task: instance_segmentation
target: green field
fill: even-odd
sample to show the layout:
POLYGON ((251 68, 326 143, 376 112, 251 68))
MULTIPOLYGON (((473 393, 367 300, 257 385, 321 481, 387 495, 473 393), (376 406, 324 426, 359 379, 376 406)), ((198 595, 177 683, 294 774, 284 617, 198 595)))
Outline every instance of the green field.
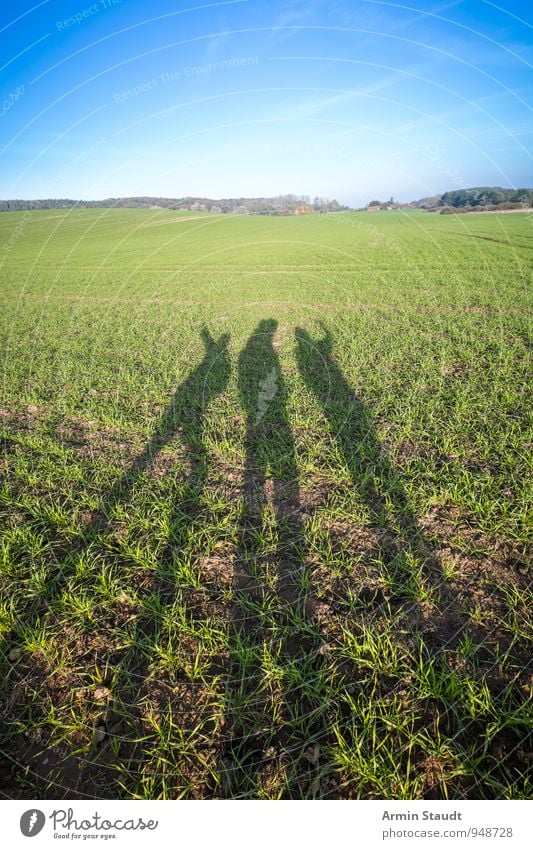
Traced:
POLYGON ((413 211, 270 218, 143 210, 98 209, 0 214, 2 368, 0 542, 1 783, 5 796, 23 798, 525 798, 531 795, 531 583, 527 571, 531 430, 527 405, 533 217, 525 214, 442 216, 413 211))

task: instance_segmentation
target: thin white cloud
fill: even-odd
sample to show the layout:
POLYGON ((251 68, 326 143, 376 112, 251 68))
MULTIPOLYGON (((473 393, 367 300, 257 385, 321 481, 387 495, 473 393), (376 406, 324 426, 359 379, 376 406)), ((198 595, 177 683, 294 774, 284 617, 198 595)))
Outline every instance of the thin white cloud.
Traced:
POLYGON ((275 115, 275 119, 283 120, 290 117, 303 119, 310 118, 341 106, 346 106, 361 97, 369 96, 382 91, 394 85, 406 77, 402 73, 398 72, 390 75, 371 84, 351 89, 353 90, 331 94, 325 94, 304 99, 305 91, 300 93, 296 91, 293 93, 301 98, 298 103, 291 103, 275 115))

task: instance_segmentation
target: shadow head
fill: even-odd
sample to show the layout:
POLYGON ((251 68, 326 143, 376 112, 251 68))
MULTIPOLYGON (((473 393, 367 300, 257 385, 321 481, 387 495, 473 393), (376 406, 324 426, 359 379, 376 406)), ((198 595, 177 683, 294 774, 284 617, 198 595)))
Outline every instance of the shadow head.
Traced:
POLYGON ((261 336, 265 335, 272 338, 277 330, 278 324, 277 320, 273 319, 264 319, 259 322, 256 330, 254 335, 261 336))

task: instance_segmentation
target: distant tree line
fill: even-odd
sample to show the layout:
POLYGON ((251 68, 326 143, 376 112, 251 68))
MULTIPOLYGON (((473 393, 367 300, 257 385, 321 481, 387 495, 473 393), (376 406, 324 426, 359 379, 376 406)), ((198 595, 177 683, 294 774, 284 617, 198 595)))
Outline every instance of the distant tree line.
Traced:
POLYGON ((511 203, 524 204, 528 206, 533 205, 533 189, 522 188, 518 189, 505 189, 498 187, 480 187, 482 188, 459 189, 450 191, 443 194, 440 199, 440 205, 458 208, 469 206, 473 207, 495 205, 506 203, 511 203))
POLYGON ((0 200, 0 211, 16 211, 84 208, 161 208, 177 210, 201 211, 232 214, 283 215, 336 212, 349 210, 349 207, 341 205, 334 199, 315 197, 312 202, 309 196, 288 194, 271 197, 215 199, 199 197, 171 198, 144 196, 140 197, 112 198, 92 201, 67 199, 0 200))
POLYGON ((458 211, 466 212, 477 209, 516 209, 533 206, 533 189, 524 188, 512 189, 506 189, 499 187, 476 187, 457 189, 429 197, 423 198, 411 205, 431 211, 449 212, 458 211))
MULTIPOLYGON (((0 200, 0 211, 16 211, 82 208, 158 208, 231 214, 274 215, 295 215, 351 211, 350 207, 339 204, 336 200, 320 197, 311 198, 307 195, 286 194, 270 197, 211 199, 203 197, 170 198, 146 196, 106 199, 93 201, 68 199, 0 200)), ((488 209, 533 207, 533 188, 507 189, 496 187, 465 188, 457 189, 408 203, 374 200, 367 206, 385 209, 418 208, 436 212, 470 211, 476 209, 488 209)))

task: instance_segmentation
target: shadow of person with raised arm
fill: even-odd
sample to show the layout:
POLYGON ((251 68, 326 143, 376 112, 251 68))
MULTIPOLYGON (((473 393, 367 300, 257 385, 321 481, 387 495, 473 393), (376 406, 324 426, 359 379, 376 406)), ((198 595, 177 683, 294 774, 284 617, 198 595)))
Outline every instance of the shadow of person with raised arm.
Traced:
MULTIPOLYGON (((159 451, 178 434, 185 449, 188 466, 187 476, 174 497, 169 523, 171 531, 169 540, 157 557, 157 569, 152 579, 140 613, 128 640, 126 651, 116 670, 112 718, 114 735, 122 744, 119 762, 124 775, 128 773, 133 786, 143 771, 146 758, 146 740, 151 732, 150 714, 158 714, 162 728, 170 718, 179 714, 178 726, 189 716, 195 723, 199 715, 194 704, 194 686, 189 683, 178 663, 175 668, 167 669, 163 678, 150 668, 157 654, 157 647, 162 645, 169 636, 162 633, 163 623, 170 613, 176 594, 176 563, 180 558, 193 524, 197 522, 208 473, 208 457, 204 437, 204 417, 214 398, 224 392, 228 384, 231 369, 228 350, 229 334, 224 334, 216 341, 204 327, 201 333, 205 348, 204 359, 177 390, 170 406, 160 420, 152 439, 135 465, 135 474, 148 469, 159 451), (172 695, 177 681, 182 689, 179 699, 172 695), (123 768, 127 759, 128 769, 123 768)), ((187 729, 182 727, 180 731, 186 735, 187 729)), ((189 606, 184 597, 185 610, 189 606)))
POLYGON ((297 763, 313 737, 315 704, 311 705, 305 691, 305 680, 317 675, 317 649, 312 650, 313 639, 311 623, 306 630, 301 580, 305 557, 299 485, 294 441, 287 408, 287 392, 275 343, 276 321, 269 318, 259 323, 239 357, 238 384, 241 403, 246 415, 244 490, 234 584, 233 620, 230 624, 230 658, 224 743, 221 747, 219 763, 220 781, 213 794, 231 798, 257 798, 266 793, 269 771, 288 768, 279 762, 286 758, 290 769, 291 753, 298 752, 297 763), (297 723, 288 719, 297 715, 297 723))
POLYGON ((170 403, 157 422, 152 437, 106 496, 94 521, 84 529, 83 538, 89 540, 102 523, 101 515, 106 525, 110 521, 110 514, 117 505, 128 498, 138 479, 143 473, 150 471, 162 449, 179 435, 184 447, 189 470, 185 489, 194 501, 199 500, 207 474, 207 456, 202 437, 204 415, 213 398, 224 391, 228 384, 230 369, 228 350, 229 334, 223 334, 218 340, 214 339, 207 328, 203 327, 200 333, 205 351, 201 362, 178 387, 170 403))
MULTIPOLYGON (((110 735, 109 707, 113 706, 112 715, 116 739, 127 733, 126 725, 131 721, 131 713, 138 719, 140 698, 148 671, 149 648, 156 638, 161 616, 173 597, 175 584, 173 580, 173 558, 198 510, 208 473, 208 457, 203 438, 204 418, 209 405, 227 386, 230 373, 228 348, 229 334, 223 334, 216 340, 205 326, 200 333, 205 350, 202 361, 179 386, 169 404, 157 422, 152 436, 143 449, 100 502, 98 511, 71 544, 68 553, 54 550, 55 566, 49 573, 43 611, 42 604, 25 618, 26 629, 44 616, 54 615, 54 607, 76 571, 76 563, 82 553, 89 560, 103 554, 105 560, 109 555, 109 536, 113 535, 114 514, 118 505, 126 505, 133 495, 137 484, 144 486, 143 475, 152 473, 161 451, 178 437, 184 450, 187 473, 172 506, 170 525, 177 532, 158 554, 155 574, 137 576, 143 598, 140 613, 125 612, 126 619, 134 622, 125 653, 113 662, 114 672, 112 690, 102 688, 104 702, 109 698, 99 733, 110 735)), ((83 797, 85 788, 102 772, 104 749, 109 749, 107 740, 104 746, 94 748, 81 769, 65 771, 58 762, 56 784, 68 794, 79 791, 83 797)), ((51 780, 55 765, 49 756, 45 761, 48 765, 43 780, 51 780)), ((46 794, 60 795, 49 783, 46 794)), ((15 634, 9 634, 3 639, 11 644, 16 638, 15 634)), ((98 664, 105 665, 105 650, 98 664)), ((131 770, 139 769, 139 762, 131 770)), ((138 726, 133 730, 139 735, 138 726)))

